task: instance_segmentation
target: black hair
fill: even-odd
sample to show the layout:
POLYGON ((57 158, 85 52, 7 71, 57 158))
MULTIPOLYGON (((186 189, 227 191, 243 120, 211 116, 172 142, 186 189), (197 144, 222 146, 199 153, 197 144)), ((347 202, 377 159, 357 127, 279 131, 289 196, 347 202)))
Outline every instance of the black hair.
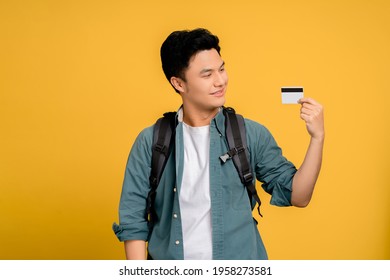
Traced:
POLYGON ((190 59, 197 53, 200 51, 214 49, 220 54, 219 38, 207 30, 202 28, 198 28, 193 30, 189 30, 175 31, 170 34, 162 44, 160 51, 162 66, 164 73, 169 82, 170 82, 171 77, 179 77, 185 81, 184 71, 188 68, 190 59))

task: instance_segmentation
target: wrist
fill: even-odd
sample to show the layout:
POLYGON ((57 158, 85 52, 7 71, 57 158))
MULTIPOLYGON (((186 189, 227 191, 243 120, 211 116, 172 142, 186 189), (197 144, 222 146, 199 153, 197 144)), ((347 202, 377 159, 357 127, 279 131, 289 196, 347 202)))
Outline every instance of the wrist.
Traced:
POLYGON ((325 134, 323 133, 321 134, 319 134, 311 137, 311 141, 317 143, 322 144, 324 142, 325 134))

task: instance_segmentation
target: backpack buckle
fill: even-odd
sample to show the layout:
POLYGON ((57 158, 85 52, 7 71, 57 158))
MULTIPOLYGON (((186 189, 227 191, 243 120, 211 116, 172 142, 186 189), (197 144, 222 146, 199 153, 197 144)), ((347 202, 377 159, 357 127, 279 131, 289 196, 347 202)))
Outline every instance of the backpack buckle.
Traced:
POLYGON ((240 147, 235 147, 234 149, 236 154, 238 154, 245 151, 245 148, 242 146, 238 146, 240 147))
POLYGON ((245 148, 242 146, 237 146, 239 147, 235 147, 228 151, 227 154, 231 157, 232 157, 245 151, 245 148))
POLYGON ((253 180, 253 174, 251 173, 245 173, 247 174, 243 174, 243 178, 246 184, 247 183, 251 183, 253 180))
POLYGON ((150 176, 149 181, 150 185, 153 186, 157 186, 157 178, 154 176, 150 176))
POLYGON ((155 147, 154 148, 155 151, 162 153, 165 155, 166 153, 167 148, 166 147, 164 144, 156 143, 155 147))
POLYGON ((229 159, 232 157, 228 154, 230 153, 227 153, 219 157, 222 162, 223 163, 224 163, 229 159))

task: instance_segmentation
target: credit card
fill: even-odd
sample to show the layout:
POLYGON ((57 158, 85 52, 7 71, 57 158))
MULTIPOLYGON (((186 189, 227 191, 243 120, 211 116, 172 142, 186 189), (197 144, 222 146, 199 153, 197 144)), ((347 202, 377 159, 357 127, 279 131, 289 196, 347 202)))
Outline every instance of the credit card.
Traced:
POLYGON ((304 96, 303 91, 303 87, 296 86, 292 86, 290 87, 282 87, 281 90, 282 100, 282 104, 298 104, 298 100, 304 96))

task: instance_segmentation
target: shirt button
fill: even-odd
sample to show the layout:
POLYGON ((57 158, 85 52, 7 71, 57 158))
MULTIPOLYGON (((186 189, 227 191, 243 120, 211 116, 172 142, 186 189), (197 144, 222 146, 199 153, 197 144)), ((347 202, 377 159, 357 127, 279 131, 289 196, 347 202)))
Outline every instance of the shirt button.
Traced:
POLYGON ((175 242, 176 245, 179 245, 180 243, 179 239, 178 241, 177 239, 175 242))
POLYGON ((178 217, 176 213, 174 213, 173 216, 173 218, 177 219, 176 218, 178 217))
POLYGON ((176 190, 176 186, 173 190, 175 193, 177 189, 176 190))

